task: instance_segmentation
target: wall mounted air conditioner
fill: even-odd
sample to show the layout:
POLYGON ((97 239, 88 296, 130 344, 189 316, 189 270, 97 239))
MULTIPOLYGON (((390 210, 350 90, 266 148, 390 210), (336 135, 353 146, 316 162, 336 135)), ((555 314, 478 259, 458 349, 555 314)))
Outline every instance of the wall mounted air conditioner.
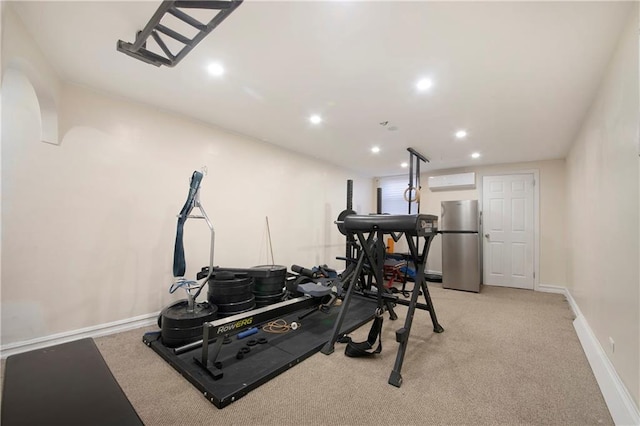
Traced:
POLYGON ((428 183, 430 191, 444 191, 451 190, 474 189, 476 188, 475 175, 474 171, 473 172, 465 173, 446 175, 434 176, 428 178, 428 183))

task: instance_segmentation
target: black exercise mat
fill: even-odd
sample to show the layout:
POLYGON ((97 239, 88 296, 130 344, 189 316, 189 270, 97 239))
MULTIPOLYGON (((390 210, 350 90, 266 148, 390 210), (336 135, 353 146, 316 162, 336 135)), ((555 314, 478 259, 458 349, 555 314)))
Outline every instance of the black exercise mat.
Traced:
MULTIPOLYGON (((179 355, 174 354, 173 350, 162 345, 158 333, 147 333, 142 340, 162 357, 196 387, 212 403, 218 408, 223 408, 263 384, 317 352, 330 340, 334 324, 339 311, 339 307, 333 307, 329 313, 316 312, 301 320, 297 318, 309 310, 304 310, 281 317, 288 322, 301 322, 301 328, 281 334, 267 333, 260 328, 258 333, 243 339, 238 339, 234 336, 231 343, 223 345, 217 360, 222 363, 223 378, 215 380, 194 361, 194 357, 201 357, 201 347, 179 355), (237 359, 236 354, 244 347, 249 347, 250 351, 241 359, 237 359), (267 343, 247 346, 250 340, 257 340, 266 337, 267 343)), ((348 334, 373 318, 377 301, 356 296, 352 298, 341 331, 348 334)), ((344 345, 336 344, 335 352, 343 352, 344 345)), ((210 344, 210 355, 213 346, 210 344)))
POLYGON ((143 424, 129 401, 116 381, 92 339, 89 338, 7 357, 2 398, 1 423, 4 426, 21 425, 70 425, 114 426, 139 425, 143 424))

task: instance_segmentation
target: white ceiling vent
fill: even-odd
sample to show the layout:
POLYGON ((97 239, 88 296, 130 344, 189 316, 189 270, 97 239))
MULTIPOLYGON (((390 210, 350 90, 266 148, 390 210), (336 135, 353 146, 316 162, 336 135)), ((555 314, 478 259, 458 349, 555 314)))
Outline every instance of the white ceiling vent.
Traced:
POLYGON ((430 191, 444 191, 451 190, 474 189, 476 188, 475 175, 474 171, 469 173, 453 174, 449 175, 433 176, 428 178, 428 183, 430 191))

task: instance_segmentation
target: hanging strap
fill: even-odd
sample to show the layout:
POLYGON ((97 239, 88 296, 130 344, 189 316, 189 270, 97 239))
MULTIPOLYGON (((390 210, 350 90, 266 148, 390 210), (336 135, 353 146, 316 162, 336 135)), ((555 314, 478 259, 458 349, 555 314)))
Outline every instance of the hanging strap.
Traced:
POLYGON ((194 206, 195 198, 203 176, 202 172, 194 171, 190 183, 190 188, 188 197, 178 217, 176 237, 174 251, 173 273, 174 277, 183 277, 186 270, 186 265, 183 241, 183 230, 186 220, 194 206))
POLYGON ((381 338, 381 334, 383 322, 382 310, 378 309, 370 330, 366 341, 357 343, 348 339, 345 349, 345 355, 351 357, 368 357, 380 353, 382 349, 381 338), (374 351, 372 349, 377 339, 378 344, 374 351))

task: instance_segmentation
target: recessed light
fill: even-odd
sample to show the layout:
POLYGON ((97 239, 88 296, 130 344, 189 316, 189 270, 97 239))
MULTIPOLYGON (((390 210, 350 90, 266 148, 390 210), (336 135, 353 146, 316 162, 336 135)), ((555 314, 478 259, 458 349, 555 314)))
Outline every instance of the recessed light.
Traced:
POLYGON ((425 78, 423 78, 417 82, 416 86, 419 91, 425 91, 432 87, 433 83, 431 79, 425 78))
POLYGON ((322 122, 322 118, 318 115, 312 115, 311 117, 310 115, 309 121, 313 124, 318 124, 322 122))
POLYGON ((371 148, 371 152, 374 153, 378 153, 380 152, 380 148, 376 146, 375 146, 371 148))
POLYGON ((408 163, 404 162, 399 165, 403 168, 404 168, 408 167, 408 163))
POLYGON ((455 134, 456 138, 461 139, 462 139, 466 138, 467 134, 466 130, 458 130, 455 134))
POLYGON ((471 154, 471 157, 475 159, 479 158, 480 157, 480 153, 476 152, 475 152, 471 154))
POLYGON ((218 77, 223 75, 225 71, 222 65, 218 63, 211 63, 207 68, 208 71, 210 75, 218 77))

